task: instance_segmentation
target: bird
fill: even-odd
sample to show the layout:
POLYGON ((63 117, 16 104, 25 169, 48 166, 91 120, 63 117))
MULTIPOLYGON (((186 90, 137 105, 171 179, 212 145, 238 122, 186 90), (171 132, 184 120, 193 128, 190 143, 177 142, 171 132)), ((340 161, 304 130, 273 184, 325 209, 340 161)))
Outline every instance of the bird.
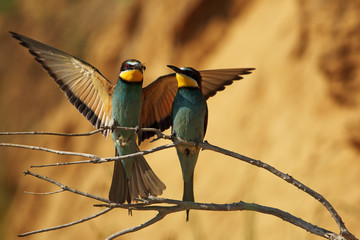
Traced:
MULTIPOLYGON (((169 64, 168 67, 175 71, 178 85, 178 90, 172 105, 172 125, 171 134, 176 137, 189 142, 202 142, 206 132, 208 116, 208 109, 206 101, 201 89, 201 76, 199 72, 193 68, 189 67, 178 68, 178 67, 169 64)), ((189 201, 194 202, 193 182, 195 165, 197 161, 200 149, 194 145, 184 145, 180 144, 176 146, 177 155, 180 161, 184 185, 183 188, 183 201, 189 201)), ((189 221, 189 210, 186 210, 186 221, 189 221)))
MULTIPOLYGON (((36 60, 41 63, 44 69, 53 77, 60 88, 66 95, 69 101, 98 129, 105 126, 113 126, 112 137, 115 147, 115 155, 119 156, 138 152, 139 149, 136 142, 137 137, 134 131, 116 129, 117 126, 124 127, 135 127, 139 125, 141 109, 142 95, 143 72, 146 68, 141 62, 135 59, 130 59, 126 60, 122 63, 118 80, 116 85, 111 84, 97 69, 84 61, 54 48, 19 34, 11 32, 12 36, 20 41, 23 46, 27 47, 36 60)), ((118 203, 130 202, 139 197, 145 198, 151 195, 156 196, 161 194, 166 187, 164 183, 157 177, 142 155, 117 161, 115 160, 112 181, 109 193, 109 200, 118 203)), ((109 132, 104 130, 103 134, 107 136, 109 132)))
MULTIPOLYGON (((138 152, 140 151, 136 143, 137 137, 134 131, 116 129, 117 126, 124 127, 138 127, 141 111, 143 72, 146 68, 140 61, 133 59, 128 59, 122 65, 118 81, 114 88, 112 96, 112 112, 110 125, 115 129, 112 134, 112 138, 115 145, 116 152, 116 156, 120 156, 138 152)), ((146 198, 150 195, 156 196, 161 194, 166 187, 164 183, 160 180, 152 170, 146 161, 143 155, 134 157, 115 162, 113 176, 109 196, 110 201, 123 203, 125 200, 129 203, 136 197, 146 198)))
MULTIPOLYGON (((171 124, 171 110, 178 86, 175 73, 166 74, 159 77, 147 86, 143 88, 143 75, 145 67, 139 60, 133 59, 126 60, 122 63, 119 76, 116 84, 111 83, 100 71, 89 63, 72 55, 18 33, 10 31, 11 35, 20 42, 22 46, 26 47, 29 51, 55 81, 68 99, 77 109, 96 129, 103 129, 102 133, 106 138, 111 131, 103 128, 110 126, 149 128, 156 128, 163 131, 169 128, 171 124)), ((112 181, 108 197, 111 202, 119 203, 130 202, 139 197, 145 198, 150 195, 155 196, 161 195, 166 188, 165 184, 158 178, 146 161, 143 156, 129 158, 125 160, 115 161, 112 181)), ((224 69, 199 70, 202 80, 202 89, 205 99, 215 95, 219 91, 224 90, 225 86, 243 78, 242 75, 250 74, 254 68, 232 68, 224 69)), ((137 134, 113 128, 112 135, 116 156, 139 151, 138 147, 144 140, 153 137, 156 132, 140 131, 137 134)))

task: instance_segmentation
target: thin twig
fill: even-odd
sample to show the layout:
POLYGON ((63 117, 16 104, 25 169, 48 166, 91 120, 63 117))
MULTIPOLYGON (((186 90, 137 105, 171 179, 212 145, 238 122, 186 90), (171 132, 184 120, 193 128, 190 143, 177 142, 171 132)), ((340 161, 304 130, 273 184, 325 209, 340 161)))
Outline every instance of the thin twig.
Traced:
MULTIPOLYGON (((107 131, 113 130, 112 127, 108 126, 104 126, 99 129, 94 130, 90 132, 82 133, 62 133, 43 131, 38 131, 18 132, 0 132, 0 135, 45 135, 60 136, 73 137, 84 136, 88 136, 107 131)), ((140 132, 141 131, 148 131, 155 132, 155 134, 161 133, 162 132, 157 129, 153 128, 148 128, 128 127, 123 127, 117 126, 113 128, 115 129, 124 130, 140 132)))
POLYGON ((72 137, 77 136, 89 136, 103 131, 102 129, 98 129, 93 131, 85 133, 58 133, 54 132, 38 131, 20 132, 0 132, 0 135, 47 135, 64 136, 68 136, 72 137))
POLYGON ((20 144, 4 143, 0 143, 0 148, 1 146, 10 147, 22 148, 26 149, 43 151, 60 155, 65 155, 78 156, 95 159, 99 159, 99 157, 95 155, 91 154, 83 153, 71 152, 67 151, 63 151, 55 150, 47 148, 35 146, 25 145, 20 144))
POLYGON ((45 176, 40 175, 27 170, 23 172, 26 175, 30 175, 46 181, 56 185, 65 191, 68 191, 76 194, 79 195, 94 199, 100 201, 107 203, 109 203, 111 202, 107 199, 94 195, 77 190, 64 185, 56 181, 45 176))
POLYGON ((112 208, 107 208, 93 215, 83 218, 79 220, 64 224, 53 227, 46 228, 28 232, 21 234, 18 235, 18 237, 24 237, 26 236, 44 232, 51 231, 59 229, 68 227, 81 223, 85 222, 100 216, 112 210, 112 208))
MULTIPOLYGON (((93 163, 97 164, 115 161, 129 158, 137 156, 146 155, 152 153, 169 148, 173 147, 176 145, 173 143, 169 143, 171 144, 168 144, 157 147, 151 149, 145 150, 130 154, 113 157, 104 158, 100 158, 96 156, 96 158, 92 160, 87 160, 70 162, 56 163, 51 164, 31 165, 31 168, 51 167, 56 166, 60 166, 71 165, 80 164, 93 163)), ((82 153, 77 153, 80 154, 82 153)))
POLYGON ((41 193, 33 192, 24 191, 25 194, 38 195, 50 195, 60 193, 65 191, 66 190, 62 189, 61 190, 50 192, 41 193))
POLYGON ((163 213, 164 212, 159 211, 157 215, 153 218, 146 222, 134 227, 128 228, 113 234, 109 236, 106 240, 111 240, 123 235, 129 233, 133 232, 138 231, 155 223, 163 219, 167 214, 163 213))

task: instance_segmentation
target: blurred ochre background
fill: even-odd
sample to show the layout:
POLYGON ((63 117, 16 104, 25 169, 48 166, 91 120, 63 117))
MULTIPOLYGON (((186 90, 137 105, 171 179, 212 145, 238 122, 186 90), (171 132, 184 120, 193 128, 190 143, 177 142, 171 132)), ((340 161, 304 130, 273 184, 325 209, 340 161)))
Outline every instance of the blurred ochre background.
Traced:
MULTIPOLYGON (((94 1, 0 0, 0 80, 0 131, 29 131, 84 132, 94 129, 66 99, 55 83, 26 50, 10 37, 8 30, 21 33, 81 58, 95 66, 110 80, 115 83, 123 59, 134 58, 146 63, 145 86, 160 75, 171 72, 165 65, 191 66, 198 69, 241 67, 256 67, 256 71, 241 81, 235 83, 209 100, 209 122, 206 140, 214 144, 263 161, 296 178, 320 193, 333 204, 352 233, 360 237, 360 116, 360 2, 352 0, 181 0, 126 0, 94 1)), ((25 150, 0 148, 0 186, 1 236, 5 239, 15 239, 17 234, 73 221, 99 211, 91 206, 96 202, 68 193, 47 196, 29 195, 23 191, 42 192, 59 190, 54 186, 28 176, 24 177, 22 171, 34 164, 68 161, 76 159, 25 150)), ((230 203, 242 200, 279 208, 322 227, 338 232, 336 224, 322 205, 304 193, 263 170, 213 152, 202 151, 195 171, 195 199, 200 202, 230 203)), ((120 239, 321 239, 274 217, 251 212, 207 212, 191 211, 189 223, 185 223, 185 213, 172 214, 156 224, 141 231, 127 235, 120 239)), ((137 225, 151 218, 155 213, 134 212, 131 218, 125 210, 115 210, 99 218, 70 228, 30 236, 25 239, 101 239, 122 229, 137 225)), ((36 169, 35 171, 83 191, 106 197, 111 182, 112 164, 100 164, 36 169)), ((104 157, 114 155, 112 141, 99 136, 72 138, 35 136, 1 137, 0 142, 14 142, 71 151, 88 152, 104 157)), ((182 182, 179 162, 173 148, 147 156, 147 160, 167 186, 164 197, 180 199, 182 195, 182 182)), ((144 143, 141 147, 147 149, 166 142, 160 141, 155 144, 144 143)))

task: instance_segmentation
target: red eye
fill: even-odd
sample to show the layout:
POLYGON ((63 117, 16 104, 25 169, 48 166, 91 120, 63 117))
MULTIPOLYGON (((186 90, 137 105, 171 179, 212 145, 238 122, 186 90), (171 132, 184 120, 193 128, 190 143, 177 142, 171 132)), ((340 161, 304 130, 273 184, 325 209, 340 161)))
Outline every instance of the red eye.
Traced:
POLYGON ((125 66, 126 69, 129 69, 130 67, 129 63, 128 65, 127 63, 125 66))

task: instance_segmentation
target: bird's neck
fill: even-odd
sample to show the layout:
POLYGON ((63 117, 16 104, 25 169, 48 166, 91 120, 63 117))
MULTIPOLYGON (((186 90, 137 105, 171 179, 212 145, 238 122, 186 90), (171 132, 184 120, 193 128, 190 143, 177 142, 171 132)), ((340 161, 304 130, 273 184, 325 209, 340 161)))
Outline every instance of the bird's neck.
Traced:
POLYGON ((124 79, 120 77, 118 79, 118 84, 121 83, 121 84, 134 85, 141 85, 142 87, 143 81, 129 81, 124 79))
POLYGON ((136 83, 138 84, 126 82, 120 79, 119 79, 117 84, 114 90, 112 103, 113 107, 113 117, 121 126, 125 126, 134 127, 138 125, 140 117, 141 106, 142 96, 142 83, 136 83))
POLYGON ((184 87, 179 87, 178 90, 180 92, 199 92, 197 91, 201 92, 201 89, 198 87, 193 87, 188 86, 184 87))

